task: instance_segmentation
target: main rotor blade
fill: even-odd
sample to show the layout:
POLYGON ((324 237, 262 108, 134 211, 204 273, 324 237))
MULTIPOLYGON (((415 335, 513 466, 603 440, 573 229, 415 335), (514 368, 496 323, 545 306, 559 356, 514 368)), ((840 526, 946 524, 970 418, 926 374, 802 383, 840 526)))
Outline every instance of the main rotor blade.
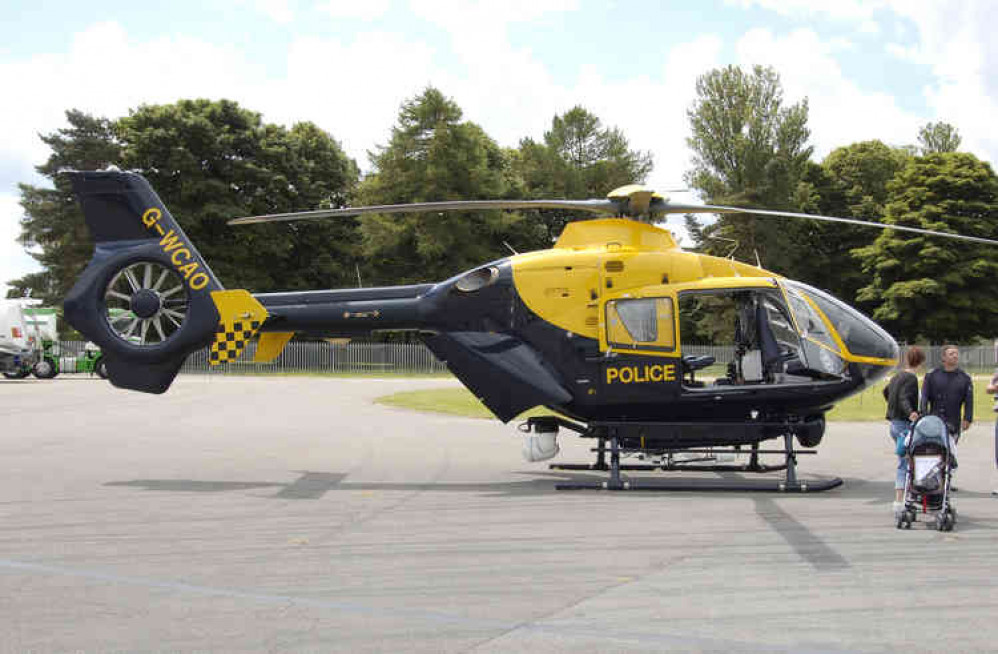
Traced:
POLYGON ((657 213, 742 213, 765 216, 800 218, 865 226, 937 236, 992 245, 998 245, 998 240, 952 233, 878 222, 848 218, 770 210, 766 210, 726 206, 698 205, 680 205, 671 203, 652 208, 657 213))
MULTIPOLYGON (((454 211, 536 209, 561 209, 613 215, 628 213, 626 204, 618 200, 589 199, 585 200, 504 200, 448 201, 390 205, 382 205, 283 213, 230 219, 227 224, 235 225, 358 216, 368 214, 427 213, 454 211)), ((858 219, 780 211, 716 205, 685 204, 654 198, 644 212, 653 216, 678 213, 740 213, 764 216, 799 218, 880 228, 955 239, 998 246, 998 240, 858 219)))
POLYGON ((607 200, 496 200, 431 202, 408 204, 356 207, 275 214, 238 218, 227 221, 229 225, 234 225, 357 216, 367 214, 419 213, 453 211, 532 209, 563 209, 612 214, 619 212, 617 203, 607 200))

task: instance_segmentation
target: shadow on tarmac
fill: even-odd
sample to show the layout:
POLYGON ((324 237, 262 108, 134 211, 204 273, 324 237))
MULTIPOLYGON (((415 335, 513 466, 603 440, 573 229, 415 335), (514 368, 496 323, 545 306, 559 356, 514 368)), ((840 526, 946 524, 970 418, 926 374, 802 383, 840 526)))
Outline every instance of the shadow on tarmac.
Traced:
MULTIPOLYGON (((519 481, 485 482, 449 482, 432 480, 413 482, 347 481, 348 473, 303 471, 297 471, 300 478, 290 483, 265 481, 257 482, 208 481, 183 479, 145 479, 106 482, 105 487, 132 487, 150 491, 206 493, 253 490, 263 488, 281 488, 279 492, 268 497, 276 499, 319 499, 326 493, 332 491, 384 491, 475 492, 498 496, 520 496, 547 495, 562 492, 555 488, 555 484, 600 484, 608 478, 603 472, 576 472, 527 470, 513 473, 533 478, 519 481)), ((687 471, 682 473, 625 475, 625 479, 629 479, 637 483, 667 480, 674 482, 689 482, 689 487, 659 491, 664 495, 681 493, 685 496, 712 496, 718 493, 751 496, 759 493, 742 490, 705 490, 697 487, 698 482, 711 482, 721 479, 733 482, 746 481, 750 476, 735 475, 707 475, 687 471)), ((836 490, 803 494, 812 497, 820 497, 836 490)), ((761 481, 761 476, 750 477, 761 481)), ((647 494, 646 488, 640 494, 647 494)))
MULTIPOLYGON (((500 496, 542 495, 556 493, 554 486, 555 481, 596 481, 596 476, 565 475, 561 474, 543 478, 509 482, 387 482, 346 482, 347 474, 303 471, 298 479, 291 483, 273 482, 235 482, 187 480, 183 479, 161 480, 141 479, 137 480, 106 482, 104 486, 137 488, 152 491, 179 492, 219 492, 249 490, 279 486, 280 491, 268 497, 275 499, 320 499, 326 493, 332 491, 416 491, 477 492, 500 496)), ((532 471, 528 474, 536 476, 538 472, 532 471)))

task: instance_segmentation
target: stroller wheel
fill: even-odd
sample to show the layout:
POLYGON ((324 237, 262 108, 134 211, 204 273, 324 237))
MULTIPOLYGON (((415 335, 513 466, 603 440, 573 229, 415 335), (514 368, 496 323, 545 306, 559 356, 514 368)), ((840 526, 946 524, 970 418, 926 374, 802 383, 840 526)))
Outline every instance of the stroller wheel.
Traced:
POLYGON ((955 509, 950 508, 944 515, 944 523, 945 531, 952 531, 953 528, 956 522, 956 513, 955 509))

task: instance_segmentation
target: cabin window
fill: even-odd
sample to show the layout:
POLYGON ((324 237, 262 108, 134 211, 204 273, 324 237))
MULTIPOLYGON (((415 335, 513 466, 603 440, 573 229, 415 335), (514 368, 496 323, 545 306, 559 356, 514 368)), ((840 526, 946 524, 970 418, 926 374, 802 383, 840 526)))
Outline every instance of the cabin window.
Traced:
POLYGON ((661 350, 670 351, 675 349, 674 307, 671 298, 643 298, 612 301, 607 303, 607 339, 610 346, 616 348, 661 350))
MULTIPOLYGON (((760 288, 682 292, 679 296, 679 319, 683 358, 684 385, 689 388, 770 384, 812 383, 842 373, 842 361, 834 352, 824 349, 820 352, 830 361, 819 360, 807 347, 810 342, 802 339, 783 294, 777 289, 760 288)), ((815 339, 821 334, 824 324, 817 315, 811 316, 804 312, 808 304, 803 298, 790 296, 800 329, 815 339)))

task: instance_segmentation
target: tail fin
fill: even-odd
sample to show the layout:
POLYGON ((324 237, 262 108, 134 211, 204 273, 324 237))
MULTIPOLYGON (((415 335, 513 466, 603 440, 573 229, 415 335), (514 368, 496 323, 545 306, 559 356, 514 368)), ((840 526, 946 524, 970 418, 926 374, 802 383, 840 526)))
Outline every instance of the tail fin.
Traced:
POLYGON ((268 316, 266 310, 245 290, 226 291, 144 177, 135 173, 115 171, 67 172, 96 244, 93 258, 64 301, 65 316, 70 324, 103 349, 110 379, 115 386, 159 394, 168 388, 188 355, 212 343, 212 364, 235 358, 268 316))

